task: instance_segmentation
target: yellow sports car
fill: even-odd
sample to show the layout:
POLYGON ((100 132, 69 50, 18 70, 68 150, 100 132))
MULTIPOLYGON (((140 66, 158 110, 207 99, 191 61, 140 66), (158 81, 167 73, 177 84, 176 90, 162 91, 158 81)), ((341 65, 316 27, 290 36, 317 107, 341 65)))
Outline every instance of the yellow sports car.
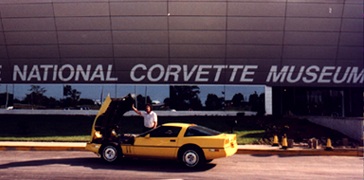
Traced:
POLYGON ((95 119, 92 130, 90 142, 87 143, 86 149, 95 153, 107 162, 113 162, 123 157, 137 157, 156 158, 175 159, 182 163, 188 167, 195 167, 212 161, 212 159, 230 156, 236 153, 237 149, 236 134, 225 134, 199 125, 182 123, 170 123, 164 124, 150 131, 145 132, 141 134, 117 134, 117 121, 125 112, 130 111, 134 100, 131 94, 123 98, 114 99, 107 97, 100 109, 95 119))

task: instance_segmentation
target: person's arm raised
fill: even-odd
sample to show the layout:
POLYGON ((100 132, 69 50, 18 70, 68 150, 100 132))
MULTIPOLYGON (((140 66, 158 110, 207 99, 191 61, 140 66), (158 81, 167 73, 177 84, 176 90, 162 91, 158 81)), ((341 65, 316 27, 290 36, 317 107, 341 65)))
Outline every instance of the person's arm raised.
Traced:
POLYGON ((136 108, 135 107, 133 103, 132 107, 133 111, 139 115, 142 115, 140 111, 136 108))

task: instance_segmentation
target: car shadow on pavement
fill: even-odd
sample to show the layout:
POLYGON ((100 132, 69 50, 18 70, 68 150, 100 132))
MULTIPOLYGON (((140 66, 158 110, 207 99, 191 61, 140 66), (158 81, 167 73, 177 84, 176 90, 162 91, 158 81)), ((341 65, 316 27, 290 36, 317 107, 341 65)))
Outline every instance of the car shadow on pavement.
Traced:
POLYGON ((65 158, 61 159, 52 159, 36 160, 13 162, 5 164, 0 164, 0 169, 6 169, 22 167, 44 166, 57 164, 75 166, 79 167, 80 166, 96 169, 119 170, 147 171, 156 172, 171 172, 175 173, 196 172, 207 171, 215 167, 217 165, 213 163, 206 164, 196 168, 189 168, 185 167, 177 162, 172 160, 156 160, 134 159, 124 159, 118 162, 114 163, 107 163, 98 158, 65 158))

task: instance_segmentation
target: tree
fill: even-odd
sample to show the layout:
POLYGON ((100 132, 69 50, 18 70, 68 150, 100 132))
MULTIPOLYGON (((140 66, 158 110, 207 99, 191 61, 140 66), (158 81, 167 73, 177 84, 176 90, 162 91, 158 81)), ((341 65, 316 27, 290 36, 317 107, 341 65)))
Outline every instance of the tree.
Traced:
POLYGON ((261 93, 259 96, 258 100, 257 111, 257 115, 261 116, 265 114, 265 93, 261 93))
POLYGON ((57 108, 55 107, 59 106, 59 101, 57 100, 53 97, 49 97, 47 101, 48 101, 47 104, 47 108, 57 108))
POLYGON ((24 102, 28 104, 35 105, 47 105, 47 101, 48 99, 44 94, 47 90, 45 88, 41 87, 38 85, 31 85, 31 88, 27 90, 31 92, 30 93, 26 95, 26 96, 23 101, 24 102))
POLYGON ((198 110, 202 109, 202 104, 200 99, 198 95, 199 95, 200 91, 198 86, 170 86, 170 97, 169 102, 170 108, 180 110, 198 110))
POLYGON ((67 86, 64 86, 63 93, 63 95, 72 99, 73 100, 74 100, 78 101, 80 98, 81 92, 80 92, 75 89, 71 89, 73 88, 69 85, 65 85, 67 86))
POLYGON ((219 98, 216 94, 209 94, 208 93, 207 98, 205 102, 206 108, 208 110, 217 110, 222 109, 223 105, 223 98, 219 98))
POLYGON ((88 99, 80 98, 79 103, 77 104, 82 105, 89 105, 90 106, 95 104, 95 103, 92 99, 88 99))
POLYGON ((30 92, 36 95, 43 95, 47 90, 44 89, 46 88, 41 87, 38 85, 31 85, 31 88, 29 90, 30 92))
POLYGON ((64 101, 63 104, 67 107, 71 106, 75 106, 77 105, 79 100, 80 100, 81 92, 77 91, 79 90, 73 89, 72 88, 70 85, 65 85, 67 86, 64 86, 63 90, 63 94, 66 98, 62 101, 64 101))
POLYGON ((243 105, 244 99, 244 95, 240 93, 238 93, 234 95, 232 99, 233 106, 236 107, 241 107, 243 105))
POLYGON ((255 91, 253 95, 252 93, 249 97, 249 103, 251 106, 251 110, 254 111, 258 111, 259 101, 259 97, 256 91, 255 91))
POLYGON ((152 102, 151 98, 149 96, 145 97, 139 94, 136 98, 137 102, 138 103, 134 106, 137 106, 139 108, 144 108, 146 104, 151 104, 152 102))

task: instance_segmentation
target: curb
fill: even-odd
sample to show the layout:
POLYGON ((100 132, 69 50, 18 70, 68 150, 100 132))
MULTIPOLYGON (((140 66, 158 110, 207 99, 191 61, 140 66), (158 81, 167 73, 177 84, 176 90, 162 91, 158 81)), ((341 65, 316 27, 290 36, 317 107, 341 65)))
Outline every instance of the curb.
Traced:
MULTIPOLYGON (((321 149, 300 149, 302 148, 296 149, 296 148, 284 150, 285 149, 260 148, 259 150, 259 146, 254 148, 242 148, 242 145, 238 150, 236 154, 264 155, 269 155, 292 156, 352 156, 363 157, 363 147, 358 148, 342 149, 335 149, 328 151, 321 149)), ((0 142, 0 151, 86 151, 85 146, 86 148, 86 143, 63 143, 41 142, 0 142)))
POLYGON ((12 146, 0 146, 0 151, 86 151, 85 147, 67 147, 55 146, 51 147, 47 146, 16 146, 18 147, 12 146))
POLYGON ((85 151, 86 143, 79 143, 59 142, 0 142, 0 151, 12 151, 10 150, 19 151, 85 151))
POLYGON ((309 149, 291 150, 275 149, 277 150, 269 149, 271 150, 264 149, 266 150, 254 149, 238 149, 238 152, 235 154, 240 154, 261 155, 271 155, 292 156, 352 156, 363 157, 363 149, 358 148, 356 149, 336 149, 329 151, 328 151, 321 149, 309 149))

